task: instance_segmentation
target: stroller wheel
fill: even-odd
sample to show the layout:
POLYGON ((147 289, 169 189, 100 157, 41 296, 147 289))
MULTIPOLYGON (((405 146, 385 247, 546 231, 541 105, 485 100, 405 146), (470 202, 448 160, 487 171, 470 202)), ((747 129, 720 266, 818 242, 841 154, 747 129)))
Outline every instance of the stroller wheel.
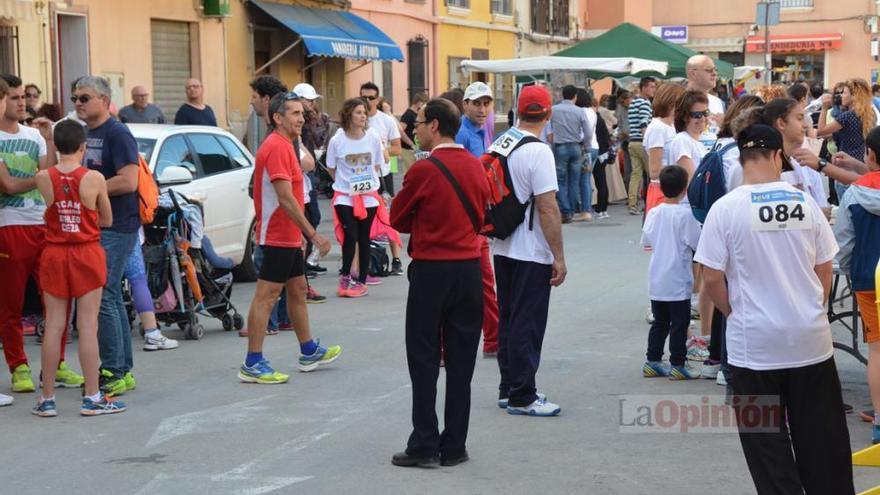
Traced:
POLYGON ((201 324, 195 323, 197 324, 187 324, 184 329, 184 333, 186 338, 192 340, 198 340, 202 338, 204 334, 204 328, 201 324))
POLYGON ((233 317, 229 314, 224 314, 221 321, 222 321, 222 325, 224 330, 227 331, 231 331, 233 328, 234 323, 233 321, 233 317))
POLYGON ((244 328, 244 319, 241 314, 237 313, 234 313, 233 318, 233 322, 235 330, 240 330, 244 328))

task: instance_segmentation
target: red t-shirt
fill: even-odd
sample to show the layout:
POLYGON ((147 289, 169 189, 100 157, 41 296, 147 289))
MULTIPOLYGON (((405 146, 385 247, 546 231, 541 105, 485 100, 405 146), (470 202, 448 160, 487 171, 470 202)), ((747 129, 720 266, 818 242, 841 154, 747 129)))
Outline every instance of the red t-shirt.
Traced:
POLYGON ((298 248, 302 246, 302 232, 289 217, 282 208, 272 182, 282 180, 290 182, 292 193, 301 210, 304 204, 303 174, 292 143, 274 131, 265 140, 257 151, 254 182, 254 199, 256 214, 256 224, 257 244, 263 246, 298 248))

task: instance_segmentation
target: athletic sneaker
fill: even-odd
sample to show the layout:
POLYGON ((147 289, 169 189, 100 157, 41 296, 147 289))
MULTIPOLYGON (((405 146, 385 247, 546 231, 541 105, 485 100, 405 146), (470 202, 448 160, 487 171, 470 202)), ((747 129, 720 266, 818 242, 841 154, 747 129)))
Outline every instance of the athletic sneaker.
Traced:
POLYGON ((277 335, 279 333, 279 329, 274 327, 268 326, 265 333, 268 337, 269 336, 277 335))
MULTIPOLYGON (((498 407, 502 409, 507 409, 509 400, 508 398, 500 398, 497 402, 498 407)), ((541 393, 536 393, 538 400, 545 401, 546 401, 546 398, 545 394, 541 393)))
POLYGON ((27 393, 35 391, 35 387, 31 377, 29 365, 25 364, 21 364, 12 371, 12 391, 18 393, 27 393))
POLYGON ((340 289, 337 293, 340 297, 356 298, 365 296, 368 294, 368 290, 366 286, 360 282, 353 279, 350 279, 348 286, 344 289, 340 289))
POLYGON ((61 361, 56 371, 55 386, 62 388, 79 388, 83 386, 85 380, 83 376, 78 374, 69 368, 66 363, 66 362, 61 361))
POLYGON ((11 396, 9 396, 4 394, 0 394, 0 407, 12 405, 15 399, 11 396))
POLYGON ((126 386, 126 391, 132 391, 136 389, 137 384, 132 372, 131 371, 124 373, 123 380, 126 386))
POLYGON ((280 384, 288 381, 289 375, 283 374, 275 371, 270 365, 268 360, 264 359, 249 367, 244 362, 239 369, 238 376, 241 381, 250 383, 267 384, 280 384))
POLYGON ((302 354, 299 358, 299 363, 298 367, 301 372, 306 372, 311 371, 322 365, 330 364, 340 357, 342 351, 341 347, 337 345, 328 347, 324 347, 320 346, 320 338, 317 341, 317 350, 312 354, 307 356, 302 354))
POLYGON ((395 276, 400 276, 404 274, 401 260, 398 258, 394 258, 392 261, 390 275, 395 276))
MULTIPOLYGON (((311 286, 309 286, 307 291, 306 298, 306 303, 311 304, 320 304, 326 302, 326 297, 321 295, 311 286)), ((285 329, 279 328, 280 331, 285 329)), ((292 325, 290 329, 292 330, 292 325)))
POLYGON ((701 371, 701 377, 707 379, 716 379, 719 373, 721 365, 721 361, 709 360, 704 361, 701 371))
POLYGON ((339 284, 337 290, 337 297, 348 297, 348 290, 351 284, 351 275, 340 275, 339 284))
MULTIPOLYGON (((372 286, 382 285, 382 279, 368 274, 365 280, 365 285, 372 286)), ((353 282, 358 281, 359 277, 357 272, 351 271, 351 278, 353 282)))
POLYGON ((128 389, 124 378, 116 378, 113 373, 105 369, 101 369, 99 378, 100 388, 102 392, 109 396, 116 396, 124 394, 128 389))
POLYGON ((89 397, 84 397, 81 405, 80 414, 83 416, 95 416, 99 415, 120 413, 126 410, 126 406, 123 401, 114 400, 103 394, 98 401, 92 401, 89 397))
POLYGON ((164 336, 159 330, 146 334, 144 340, 143 348, 145 351, 168 350, 178 348, 179 344, 177 340, 171 339, 164 336))
POLYGON ((696 379, 700 378, 700 372, 696 370, 690 368, 685 365, 680 366, 672 366, 669 376, 669 379, 674 381, 683 380, 689 380, 696 379))
POLYGON ((719 371, 716 378, 716 384, 720 386, 727 386, 728 384, 725 375, 723 371, 719 371))
POLYGON ((306 270, 309 271, 313 272, 318 273, 318 274, 327 272, 327 268, 321 266, 316 263, 312 264, 314 263, 307 262, 306 265, 306 270))
POLYGON ((515 415, 522 415, 544 417, 556 416, 561 413, 561 408, 559 405, 549 402, 545 399, 541 400, 540 398, 531 404, 521 407, 516 407, 508 405, 507 410, 508 414, 515 415))
POLYGON ((646 361, 642 368, 643 377, 666 377, 670 375, 671 368, 667 363, 660 361, 646 361))
POLYGON ((638 215, 640 214, 638 208, 634 207, 629 207, 628 210, 629 214, 632 215, 638 215))
POLYGON ((294 331, 294 329, 293 325, 289 323, 284 323, 286 324, 279 324, 278 329, 280 331, 294 331))
POLYGON ((687 360, 696 361, 702 362, 706 361, 709 357, 708 344, 709 346, 708 338, 697 336, 689 337, 686 345, 687 349, 687 360))
POLYGON ((57 416, 57 412, 56 405, 54 400, 42 400, 42 398, 38 398, 36 406, 32 410, 32 414, 41 417, 53 417, 57 416))

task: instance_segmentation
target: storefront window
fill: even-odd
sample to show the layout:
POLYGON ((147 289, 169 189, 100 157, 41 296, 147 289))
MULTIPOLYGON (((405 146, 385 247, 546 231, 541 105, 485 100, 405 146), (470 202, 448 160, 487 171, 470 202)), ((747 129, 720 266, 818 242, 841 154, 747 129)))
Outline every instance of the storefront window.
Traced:
POLYGON ((497 74, 494 77, 494 86, 493 90, 494 100, 494 109, 496 116, 504 116, 511 107, 513 98, 513 89, 514 81, 513 76, 497 74))
POLYGON ((824 77, 824 52, 816 53, 798 53, 794 54, 776 53, 772 54, 773 81, 784 82, 793 82, 803 80, 811 81, 815 80, 822 81, 824 77))

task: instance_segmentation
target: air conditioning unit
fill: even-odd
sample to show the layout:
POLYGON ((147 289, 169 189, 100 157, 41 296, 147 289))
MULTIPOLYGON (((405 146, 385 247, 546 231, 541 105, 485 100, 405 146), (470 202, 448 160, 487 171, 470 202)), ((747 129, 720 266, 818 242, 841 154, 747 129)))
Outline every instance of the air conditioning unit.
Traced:
POLYGON ((230 7, 230 0, 202 0, 202 15, 206 17, 229 17, 231 12, 230 7))

